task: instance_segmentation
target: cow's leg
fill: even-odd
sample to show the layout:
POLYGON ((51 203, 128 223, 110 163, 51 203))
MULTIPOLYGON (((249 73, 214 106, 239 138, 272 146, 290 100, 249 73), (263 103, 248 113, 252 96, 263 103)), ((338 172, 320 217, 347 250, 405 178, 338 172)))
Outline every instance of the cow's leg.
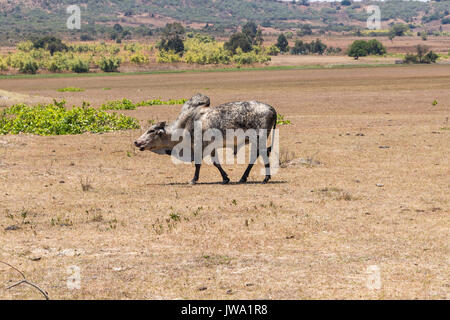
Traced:
POLYGON ((269 160, 272 147, 268 147, 270 148, 267 148, 267 162, 265 164, 265 178, 262 183, 264 184, 268 182, 271 178, 270 167, 270 158, 269 160))
POLYGON ((201 164, 195 164, 195 172, 194 177, 190 183, 191 184, 193 185, 196 184, 199 179, 199 175, 201 166, 201 164))
POLYGON ((214 165, 219 171, 221 175, 223 180, 222 184, 228 184, 230 180, 227 174, 223 169, 219 163, 215 161, 214 160, 214 165))
POLYGON ((254 162, 258 159, 259 155, 259 138, 258 136, 256 145, 257 145, 256 157, 253 163, 251 160, 251 162, 248 166, 243 175, 239 181, 239 183, 246 183, 249 175, 254 165, 254 162))
POLYGON ((211 154, 214 166, 218 169, 223 179, 222 184, 228 184, 230 180, 227 174, 223 169, 220 164, 219 160, 218 160, 216 155, 216 151, 214 150, 211 154))

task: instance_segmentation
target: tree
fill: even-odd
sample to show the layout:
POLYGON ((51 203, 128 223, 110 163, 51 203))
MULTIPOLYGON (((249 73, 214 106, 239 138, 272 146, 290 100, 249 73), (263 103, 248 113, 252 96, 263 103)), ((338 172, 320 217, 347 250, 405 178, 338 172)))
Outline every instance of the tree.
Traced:
POLYGON ((308 45, 301 40, 296 40, 294 46, 291 50, 291 53, 299 55, 306 54, 308 53, 309 49, 308 45))
POLYGON ((118 33, 122 33, 123 31, 123 27, 119 24, 115 24, 113 27, 114 31, 116 31, 118 33))
POLYGON ((352 4, 350 0, 342 0, 341 3, 341 5, 346 6, 350 6, 352 4))
POLYGON ((242 28, 242 33, 248 37, 251 43, 253 43, 255 39, 258 29, 257 25, 253 22, 247 22, 242 28))
POLYGON ((406 24, 398 23, 400 24, 396 24, 391 27, 390 32, 392 34, 395 36, 401 36, 405 35, 405 33, 409 30, 409 26, 406 24))
POLYGON ((348 55, 357 59, 361 56, 366 56, 368 53, 368 45, 366 41, 362 40, 355 40, 351 45, 349 49, 348 55))
POLYGON ((349 49, 348 55, 353 57, 357 60, 360 56, 373 55, 382 55, 386 53, 386 49, 382 44, 382 43, 375 39, 373 39, 368 41, 362 40, 357 40, 353 42, 349 49))
POLYGON ((367 44, 368 54, 379 55, 383 55, 387 53, 386 49, 381 42, 375 39, 371 39, 373 40, 369 40, 367 44))
POLYGON ((158 45, 158 49, 168 51, 172 50, 176 53, 182 53, 184 50, 184 46, 183 39, 185 32, 184 27, 180 23, 174 22, 176 23, 168 23, 162 31, 162 37, 158 45))
POLYGON ((64 44, 61 39, 57 38, 53 36, 46 36, 32 41, 33 43, 34 48, 38 49, 41 48, 49 51, 52 56, 56 52, 67 51, 67 45, 64 44))
POLYGON ((224 44, 224 49, 231 51, 234 55, 236 52, 236 48, 241 48, 243 52, 250 52, 252 49, 252 44, 247 36, 241 32, 239 32, 234 34, 230 37, 229 41, 224 44))
POLYGON ((312 35, 313 33, 312 29, 310 24, 304 24, 303 26, 302 24, 301 31, 303 35, 312 35))
POLYGON ((310 45, 310 51, 313 53, 318 53, 322 55, 325 51, 327 47, 328 46, 323 43, 322 43, 320 39, 316 39, 315 41, 313 40, 310 45))
POLYGON ((280 34, 277 41, 276 46, 278 47, 281 52, 287 52, 289 49, 289 44, 287 39, 285 35, 284 34, 280 34))

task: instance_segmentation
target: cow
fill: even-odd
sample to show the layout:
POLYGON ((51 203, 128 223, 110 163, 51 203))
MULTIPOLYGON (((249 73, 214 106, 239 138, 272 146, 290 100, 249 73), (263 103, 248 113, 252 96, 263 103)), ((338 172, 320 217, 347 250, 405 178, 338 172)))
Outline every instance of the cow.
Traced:
MULTIPOLYGON (((255 101, 241 101, 222 104, 214 107, 210 107, 210 98, 198 93, 184 104, 177 119, 173 123, 160 122, 152 126, 133 143, 141 151, 147 150, 159 154, 171 155, 174 148, 179 142, 171 138, 178 129, 188 133, 190 137, 194 137, 196 124, 200 123, 202 134, 210 128, 220 132, 225 139, 223 147, 227 147, 227 130, 241 130, 246 133, 250 128, 265 135, 263 140, 259 134, 256 139, 256 156, 251 157, 250 162, 239 183, 246 183, 251 170, 258 157, 262 156, 265 160, 265 178, 263 183, 267 183, 271 179, 269 157, 273 146, 277 117, 277 111, 270 105, 255 101), (265 143, 272 130, 272 145, 268 147, 262 144, 262 139, 265 143)), ((222 183, 226 184, 231 180, 221 166, 214 151, 211 154, 214 166, 218 169, 223 179, 222 183)), ((250 143, 249 136, 243 138, 233 137, 234 156, 243 145, 250 143)), ((190 184, 196 184, 199 179, 201 160, 195 162, 195 174, 190 184)), ((202 147, 204 151, 210 142, 203 142, 202 147)), ((195 149, 194 140, 189 142, 191 149, 195 149)), ((190 157, 189 161, 194 162, 194 157, 190 157)))

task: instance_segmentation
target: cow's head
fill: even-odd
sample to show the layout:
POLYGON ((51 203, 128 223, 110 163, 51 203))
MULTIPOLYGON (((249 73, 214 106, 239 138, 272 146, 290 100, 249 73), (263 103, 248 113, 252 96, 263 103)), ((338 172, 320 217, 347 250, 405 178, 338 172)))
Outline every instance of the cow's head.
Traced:
POLYGON ((171 147, 171 139, 170 135, 166 130, 166 122, 161 122, 152 126, 140 137, 134 142, 135 146, 140 149, 140 151, 148 150, 156 152, 156 151, 166 149, 171 147))
POLYGON ((210 98, 207 96, 198 93, 190 99, 185 103, 182 109, 182 111, 187 109, 196 108, 200 106, 204 106, 209 107, 210 105, 210 98))

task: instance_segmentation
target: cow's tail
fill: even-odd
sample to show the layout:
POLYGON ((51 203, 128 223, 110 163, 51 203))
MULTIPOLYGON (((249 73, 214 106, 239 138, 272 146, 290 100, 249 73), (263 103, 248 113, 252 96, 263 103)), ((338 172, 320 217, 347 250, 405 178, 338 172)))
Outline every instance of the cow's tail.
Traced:
POLYGON ((275 119, 272 131, 272 140, 271 144, 269 153, 270 152, 274 149, 273 148, 275 140, 276 127, 277 123, 277 115, 275 112, 275 119))

